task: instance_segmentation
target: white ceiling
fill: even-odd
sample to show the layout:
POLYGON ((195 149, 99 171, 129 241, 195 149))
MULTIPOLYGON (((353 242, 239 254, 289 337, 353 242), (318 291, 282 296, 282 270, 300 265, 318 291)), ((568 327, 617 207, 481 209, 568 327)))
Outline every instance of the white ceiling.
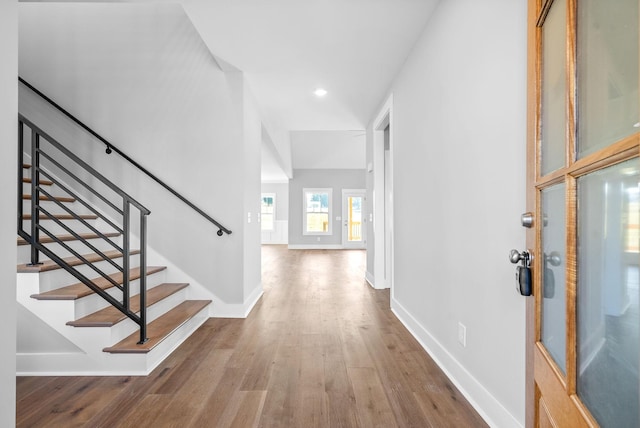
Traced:
MULTIPOLYGON (((386 95, 391 83, 425 26, 437 0, 183 0, 185 10, 213 54, 243 72, 253 92, 265 120, 272 127, 279 127, 278 132, 290 135, 292 168, 343 168, 357 165, 364 169, 365 153, 353 144, 341 147, 345 141, 354 142, 353 133, 323 133, 315 131, 360 131, 364 130, 386 95), (329 93, 321 99, 312 93, 319 87, 326 89, 329 93), (359 160, 353 156, 360 153, 359 160)), ((273 144, 263 145, 262 181, 281 182, 288 180, 273 144)), ((358 132, 362 147, 364 143, 363 132, 358 132)))
MULTIPOLYGON (((306 140, 300 131, 362 131, 384 99, 391 83, 425 26, 438 0, 178 0, 204 41, 216 58, 244 72, 266 124, 275 140, 299 132, 293 142, 306 140), (319 87, 325 88, 329 93, 321 99, 312 93, 319 87)), ((286 181, 285 171, 301 167, 295 163, 286 164, 291 157, 277 152, 289 143, 274 141, 263 148, 264 171, 286 181)), ((140 3, 168 2, 166 0, 128 0, 140 3)), ((72 2, 100 2, 100 0, 66 0, 72 2)))
POLYGON ((279 124, 286 130, 353 130, 364 129, 382 100, 391 82, 422 31, 437 0, 184 0, 184 9, 213 53, 244 72, 260 107, 267 119, 279 124), (318 87, 324 87, 329 93, 323 98, 318 98, 311 92, 318 87))

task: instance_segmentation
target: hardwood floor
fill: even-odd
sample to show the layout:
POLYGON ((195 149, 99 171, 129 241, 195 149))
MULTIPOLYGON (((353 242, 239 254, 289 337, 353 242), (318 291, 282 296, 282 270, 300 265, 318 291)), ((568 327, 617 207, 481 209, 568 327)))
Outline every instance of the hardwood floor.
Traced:
POLYGON ((264 295, 247 319, 210 319, 148 377, 17 377, 17 426, 23 427, 305 427, 482 427, 487 425, 390 311, 388 290, 373 290, 364 280, 365 253, 361 251, 287 250, 285 246, 264 246, 262 253, 264 295))

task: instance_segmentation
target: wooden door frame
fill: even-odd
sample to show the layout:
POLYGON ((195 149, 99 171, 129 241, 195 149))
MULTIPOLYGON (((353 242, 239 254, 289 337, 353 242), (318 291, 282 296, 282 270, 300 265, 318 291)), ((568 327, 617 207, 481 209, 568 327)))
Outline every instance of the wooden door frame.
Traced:
MULTIPOLYGON (((527 127, 526 150, 526 212, 536 213, 536 196, 535 185, 537 168, 536 145, 539 129, 538 125, 539 103, 538 81, 539 77, 537 55, 538 50, 537 19, 539 0, 528 0, 527 49, 527 127)), ((536 407, 534 373, 534 355, 536 316, 535 296, 526 297, 526 334, 525 357, 525 427, 533 428, 535 424, 536 407)), ((526 248, 530 250, 535 258, 534 250, 536 246, 536 227, 526 229, 526 248)))

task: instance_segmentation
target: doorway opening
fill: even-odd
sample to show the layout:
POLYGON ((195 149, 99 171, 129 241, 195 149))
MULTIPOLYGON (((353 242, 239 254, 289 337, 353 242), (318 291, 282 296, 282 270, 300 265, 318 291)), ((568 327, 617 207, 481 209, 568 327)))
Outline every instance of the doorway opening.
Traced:
POLYGON ((373 136, 373 158, 374 180, 373 200, 374 214, 373 226, 374 236, 374 287, 378 289, 391 288, 391 296, 393 300, 393 253, 393 140, 392 96, 390 96, 381 110, 374 123, 373 136))

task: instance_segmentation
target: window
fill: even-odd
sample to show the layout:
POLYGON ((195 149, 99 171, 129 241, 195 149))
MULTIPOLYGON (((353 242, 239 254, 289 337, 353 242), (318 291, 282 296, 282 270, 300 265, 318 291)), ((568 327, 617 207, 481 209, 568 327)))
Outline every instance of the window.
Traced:
POLYGON ((275 193, 263 193, 261 199, 261 229, 267 231, 274 231, 275 214, 275 193))
POLYGON ((331 212, 332 190, 328 188, 324 189, 315 189, 305 188, 303 191, 303 235, 331 235, 331 212))

